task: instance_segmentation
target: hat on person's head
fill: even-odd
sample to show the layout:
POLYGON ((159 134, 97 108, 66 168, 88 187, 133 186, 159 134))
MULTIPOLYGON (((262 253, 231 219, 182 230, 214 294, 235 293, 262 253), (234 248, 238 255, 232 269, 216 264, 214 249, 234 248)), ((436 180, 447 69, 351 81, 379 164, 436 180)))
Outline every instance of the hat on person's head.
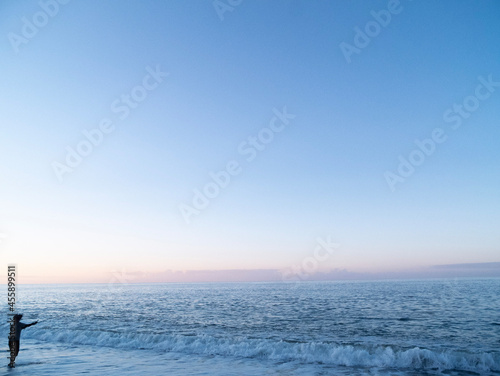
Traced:
POLYGON ((13 318, 16 320, 20 320, 23 316, 23 314, 15 314, 13 318))

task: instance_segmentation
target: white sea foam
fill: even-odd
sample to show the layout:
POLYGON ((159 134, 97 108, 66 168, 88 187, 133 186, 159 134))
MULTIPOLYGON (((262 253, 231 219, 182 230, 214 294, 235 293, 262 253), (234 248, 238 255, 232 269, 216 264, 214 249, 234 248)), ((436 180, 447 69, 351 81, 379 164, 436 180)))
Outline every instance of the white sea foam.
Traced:
POLYGON ((76 345, 87 345, 129 349, 145 349, 193 354, 231 356, 247 358, 260 358, 279 362, 296 361, 307 363, 316 363, 341 366, 360 367, 402 368, 411 369, 462 370, 478 372, 500 371, 500 355, 489 353, 471 353, 452 351, 434 351, 417 347, 408 349, 398 349, 394 346, 375 346, 369 347, 347 346, 318 342, 293 343, 263 339, 227 338, 218 338, 207 335, 197 335, 193 336, 173 335, 130 333, 125 334, 97 331, 51 331, 43 329, 31 331, 27 337, 45 341, 76 345))

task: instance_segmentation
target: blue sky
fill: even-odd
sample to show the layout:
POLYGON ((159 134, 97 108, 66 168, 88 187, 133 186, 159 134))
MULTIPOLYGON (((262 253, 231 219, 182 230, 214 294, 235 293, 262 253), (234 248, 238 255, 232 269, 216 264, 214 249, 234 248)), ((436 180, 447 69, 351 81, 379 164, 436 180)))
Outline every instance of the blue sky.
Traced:
POLYGON ((500 81, 500 6, 496 1, 400 2, 243 1, 219 17, 212 1, 72 1, 64 4, 47 2, 5 1, 0 6, 4 21, 0 27, 1 108, 0 221, 0 252, 22 269, 27 281, 105 281, 111 269, 154 274, 167 270, 283 269, 301 263, 314 252, 318 237, 334 239, 341 247, 326 260, 317 264, 317 270, 344 269, 355 272, 400 270, 428 265, 498 261, 500 212, 499 185, 500 87, 482 88, 488 99, 473 101, 478 86, 485 80, 500 81), (53 168, 54 162, 64 164, 68 147, 74 149, 85 139, 81 131, 95 129, 103 119, 111 119, 114 129, 60 182, 53 168), (186 224, 179 206, 192 204, 195 189, 202 191, 211 180, 210 172, 222 171, 231 160, 237 162, 241 172, 186 224), (415 140, 429 139, 436 128, 441 128, 447 137, 405 180, 390 187, 384 173, 398 173, 399 155, 407 159, 416 148, 415 140), (260 133, 283 108, 295 116, 250 163, 237 147, 260 133), (110 105, 142 83, 150 69, 169 73, 164 78, 122 121, 110 105), (356 33, 375 21, 371 12, 386 12, 391 6, 398 10, 370 41, 347 61, 340 47, 342 42, 355 46, 356 33), (474 109, 456 130, 443 119, 443 113, 466 100, 474 109), (28 22, 42 22, 47 5, 54 13, 25 44, 13 44, 13 34, 23 38, 24 16, 28 22))

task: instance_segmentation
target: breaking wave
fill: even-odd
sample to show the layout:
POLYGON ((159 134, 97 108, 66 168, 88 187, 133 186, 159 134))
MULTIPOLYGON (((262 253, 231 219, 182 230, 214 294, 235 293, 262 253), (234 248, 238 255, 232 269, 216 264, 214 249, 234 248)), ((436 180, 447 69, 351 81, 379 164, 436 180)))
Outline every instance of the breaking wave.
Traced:
POLYGON ((231 338, 219 338, 206 335, 177 335, 106 332, 102 331, 79 331, 75 330, 57 331, 51 331, 44 329, 37 329, 27 333, 26 338, 69 344, 100 346, 129 349, 145 349, 205 355, 231 356, 249 358, 259 358, 282 362, 297 361, 301 362, 353 367, 371 367, 437 370, 457 370, 477 372, 500 371, 500 353, 475 353, 452 351, 435 351, 416 347, 404 349, 393 346, 374 346, 370 347, 343 345, 321 342, 290 342, 265 339, 231 338))

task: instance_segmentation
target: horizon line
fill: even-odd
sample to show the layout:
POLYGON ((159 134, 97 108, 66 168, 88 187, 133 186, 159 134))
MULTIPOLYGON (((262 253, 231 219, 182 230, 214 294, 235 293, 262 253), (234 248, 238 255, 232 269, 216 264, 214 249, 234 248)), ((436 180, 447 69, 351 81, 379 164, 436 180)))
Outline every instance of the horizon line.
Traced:
POLYGON ((18 281, 23 285, 82 284, 98 284, 121 285, 136 284, 183 283, 290 283, 332 281, 367 281, 400 280, 442 279, 459 278, 491 278, 500 277, 500 262, 445 264, 428 266, 402 270, 363 272, 352 271, 345 269, 333 269, 325 271, 318 271, 308 274, 293 273, 286 269, 233 269, 211 270, 185 270, 181 271, 165 270, 161 272, 121 271, 111 271, 97 277, 90 278, 86 282, 84 277, 77 277, 72 280, 66 276, 54 277, 46 277, 30 275, 24 276, 18 281), (22 282, 23 279, 28 280, 27 284, 22 282), (53 280, 47 282, 42 279, 53 280))

